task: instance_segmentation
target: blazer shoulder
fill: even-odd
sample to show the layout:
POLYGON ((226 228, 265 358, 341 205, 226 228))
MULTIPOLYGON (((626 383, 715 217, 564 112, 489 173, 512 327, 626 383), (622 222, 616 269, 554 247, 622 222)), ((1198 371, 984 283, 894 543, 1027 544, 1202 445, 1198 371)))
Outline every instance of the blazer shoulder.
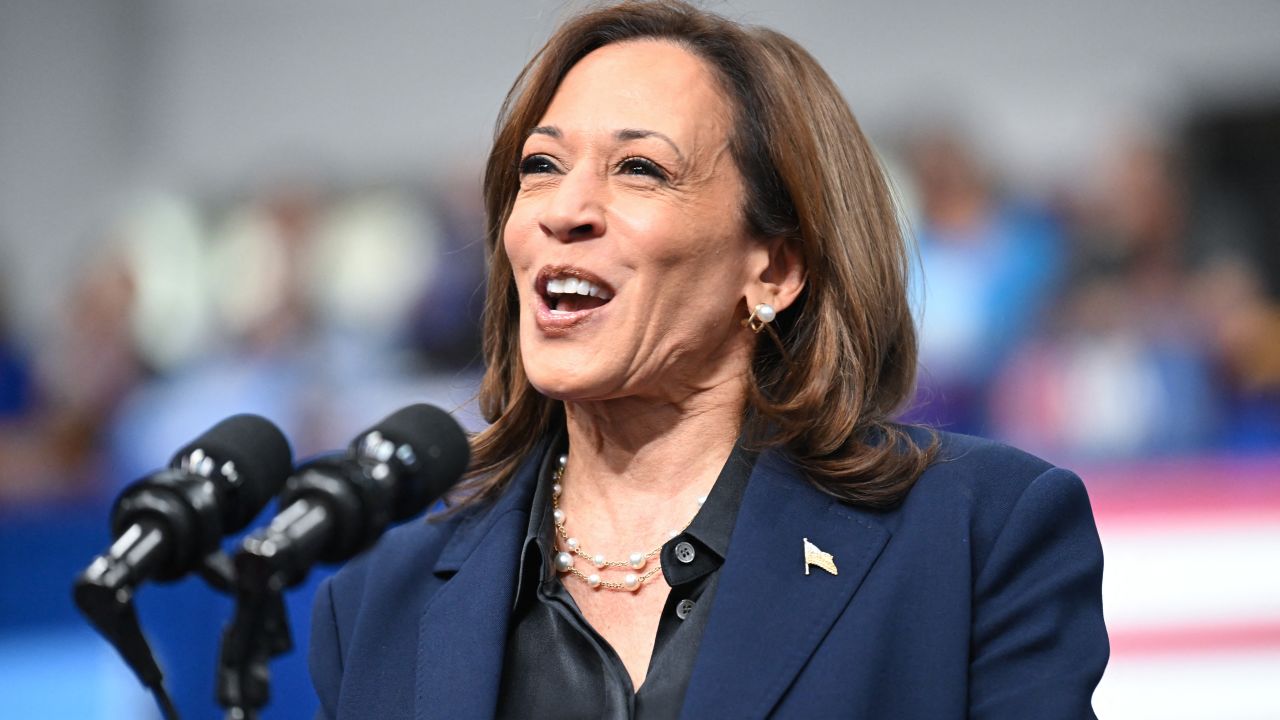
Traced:
POLYGON ((934 429, 911 426, 906 431, 918 444, 928 445, 931 435, 938 437, 939 451, 929 471, 941 471, 971 476, 996 470, 1002 472, 1036 476, 1053 467, 1052 463, 1027 452, 998 441, 986 438, 934 429))
MULTIPOLYGON (((919 478, 904 502, 901 512, 930 515, 960 511, 965 513, 975 552, 981 559, 1004 530, 1019 507, 1026 511, 1046 503, 1050 507, 1077 512, 1092 526, 1092 517, 1085 488, 1078 476, 1039 457, 997 441, 942 431, 934 431, 938 437, 939 447, 936 459, 919 478)), ((928 443, 928 431, 913 427, 910 431, 917 442, 928 443)))
POLYGON ((929 445, 931 433, 937 437, 938 449, 935 459, 917 481, 917 489, 928 493, 935 490, 957 491, 989 501, 1005 498, 1016 500, 1038 477, 1055 468, 1053 464, 1034 455, 994 440, 944 431, 912 427, 907 431, 918 444, 929 445))

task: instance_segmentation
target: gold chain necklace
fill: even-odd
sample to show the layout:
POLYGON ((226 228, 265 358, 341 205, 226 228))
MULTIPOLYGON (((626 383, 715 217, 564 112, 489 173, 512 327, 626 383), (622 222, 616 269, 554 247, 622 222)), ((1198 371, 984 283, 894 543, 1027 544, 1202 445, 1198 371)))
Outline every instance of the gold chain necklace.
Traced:
MULTIPOLYGON (((618 591, 635 592, 651 578, 661 571, 660 563, 642 574, 627 572, 621 582, 603 580, 598 572, 584 573, 575 566, 574 556, 581 558, 599 570, 610 568, 627 568, 634 571, 642 570, 652 559, 660 554, 663 544, 658 545, 647 552, 632 552, 625 561, 607 560, 603 554, 592 554, 583 549, 579 540, 569 535, 565 526, 566 516, 559 506, 559 500, 562 490, 561 483, 567 463, 567 455, 561 454, 553 477, 552 494, 553 518, 557 534, 567 550, 558 550, 554 560, 557 571, 572 574, 593 589, 601 588, 618 591)), ((685 530, 692 521, 692 517, 680 531, 671 533, 672 538, 685 530)), ((705 496, 698 499, 699 507, 705 500, 705 496)))

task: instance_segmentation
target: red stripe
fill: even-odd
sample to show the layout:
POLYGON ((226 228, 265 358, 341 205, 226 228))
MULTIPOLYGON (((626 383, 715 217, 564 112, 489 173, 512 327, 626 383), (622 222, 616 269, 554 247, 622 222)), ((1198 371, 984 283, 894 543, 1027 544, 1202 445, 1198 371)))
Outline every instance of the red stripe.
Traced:
POLYGON ((1111 629, 1109 633, 1113 656, 1190 654, 1219 651, 1269 649, 1280 650, 1280 619, 1239 624, 1166 627, 1145 629, 1111 629))
POLYGON ((1198 509, 1179 509, 1155 510, 1138 513, 1111 512, 1105 510, 1095 511, 1095 518, 1100 532, 1105 540, 1135 533, 1180 531, 1200 533, 1218 531, 1227 532, 1244 528, 1280 531, 1280 508, 1198 509))
POLYGON ((1180 524, 1191 522, 1247 521, 1272 522, 1280 520, 1280 456, 1244 459, 1212 458, 1140 463, 1082 469, 1081 475, 1087 483, 1093 508, 1100 524, 1114 525, 1159 523, 1180 524))

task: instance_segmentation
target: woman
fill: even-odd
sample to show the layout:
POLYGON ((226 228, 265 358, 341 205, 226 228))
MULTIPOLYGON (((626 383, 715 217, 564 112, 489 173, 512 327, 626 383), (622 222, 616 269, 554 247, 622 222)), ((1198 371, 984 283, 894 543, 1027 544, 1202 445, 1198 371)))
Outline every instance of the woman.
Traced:
POLYGON ((807 53, 779 33, 734 24, 681 3, 630 3, 586 13, 564 24, 524 70, 505 104, 485 177, 490 270, 485 325, 488 369, 479 399, 492 426, 474 438, 473 479, 444 519, 401 527, 321 588, 314 613, 311 665, 325 717, 657 717, 1076 718, 1092 716, 1090 699, 1109 652, 1100 607, 1101 552, 1084 488, 1073 474, 1011 449, 983 441, 894 425, 888 415, 908 398, 915 369, 915 335, 905 295, 907 255, 881 169, 834 84, 807 53))

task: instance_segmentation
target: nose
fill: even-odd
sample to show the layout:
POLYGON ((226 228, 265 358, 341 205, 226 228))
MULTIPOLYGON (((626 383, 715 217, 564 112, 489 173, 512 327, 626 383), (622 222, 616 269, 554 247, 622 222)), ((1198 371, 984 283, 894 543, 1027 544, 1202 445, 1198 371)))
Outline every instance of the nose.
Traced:
POLYGON ((556 190, 550 196, 542 210, 539 222, 545 233, 563 242, 573 242, 601 236, 605 230, 605 204, 607 190, 603 181, 584 164, 565 174, 556 190))

